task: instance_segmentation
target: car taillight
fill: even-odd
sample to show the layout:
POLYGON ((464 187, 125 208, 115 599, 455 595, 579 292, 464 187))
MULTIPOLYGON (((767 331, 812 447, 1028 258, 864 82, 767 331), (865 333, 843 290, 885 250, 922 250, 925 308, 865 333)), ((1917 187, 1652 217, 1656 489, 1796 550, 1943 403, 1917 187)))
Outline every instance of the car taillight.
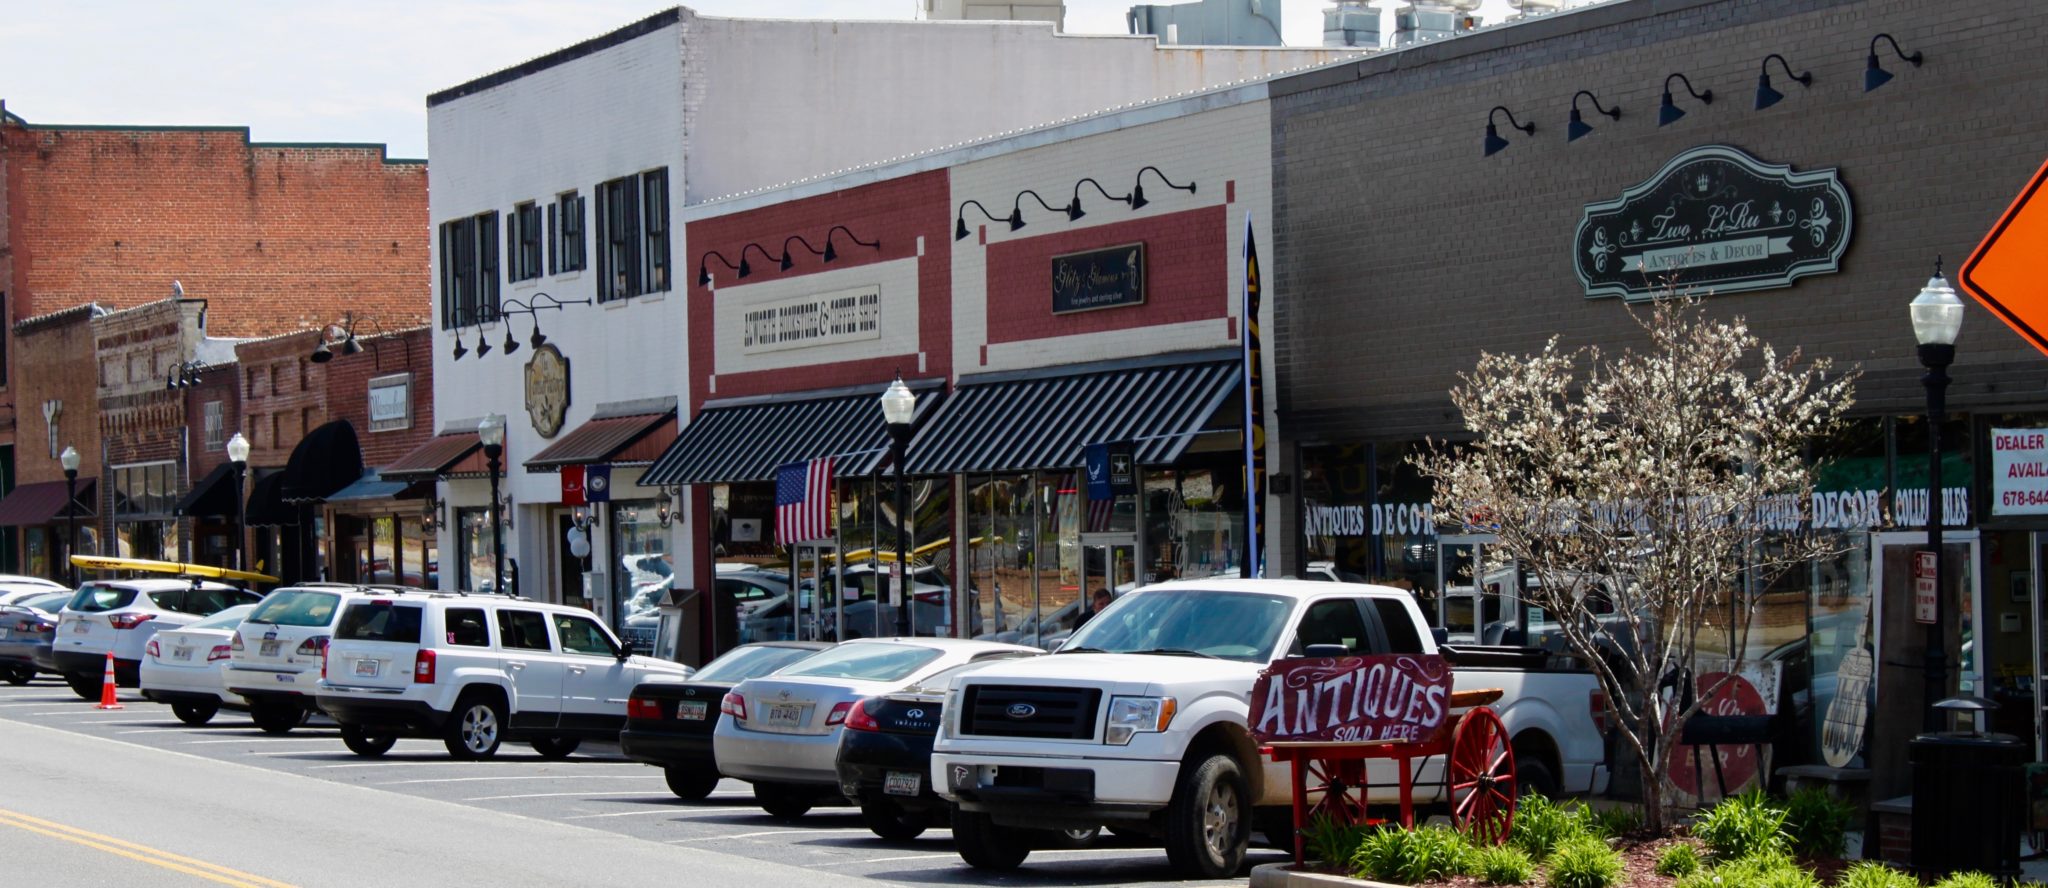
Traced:
POLYGON ((1609 708, 1606 695, 1603 690, 1592 690, 1589 695, 1589 710, 1597 732, 1604 735, 1608 729, 1608 718, 1609 708))
POLYGON ((108 620, 113 628, 119 630, 127 630, 132 629, 154 618, 155 614, 139 613, 115 615, 108 620))
MULTIPOLYGON (((865 710, 865 700, 852 704, 851 709, 843 715, 845 727, 850 730, 875 732, 881 730, 880 723, 865 710)), ((833 715, 838 715, 838 710, 836 706, 833 715)))
POLYGON ((230 647, 231 651, 241 651, 245 650, 243 638, 237 630, 232 636, 230 647))
MULTIPOLYGON (((329 653, 323 648, 321 659, 320 680, 325 681, 328 675, 328 667, 329 653)), ((239 641, 238 634, 235 640, 239 641)))
POLYGON ((414 684, 433 684, 436 680, 436 651, 429 649, 422 649, 416 653, 414 668, 414 684))
POLYGON ((726 693, 721 700, 720 712, 740 720, 746 720, 747 712, 744 698, 736 693, 726 693))
POLYGON ((158 640, 153 638, 146 644, 146 653, 153 658, 161 658, 160 649, 158 640))
POLYGON ((842 702, 835 705, 828 715, 826 721, 828 727, 844 723, 848 718, 850 713, 854 708, 856 704, 852 702, 842 702))
POLYGON ((207 657, 209 663, 221 660, 227 660, 230 656, 229 645, 216 645, 211 648, 207 657))
POLYGON ((629 719, 640 719, 657 720, 661 718, 661 712, 659 704, 655 701, 639 697, 630 697, 628 701, 627 712, 629 719))
POLYGON ((329 641, 329 636, 313 636, 304 640, 296 649, 296 654, 310 656, 323 654, 329 641))

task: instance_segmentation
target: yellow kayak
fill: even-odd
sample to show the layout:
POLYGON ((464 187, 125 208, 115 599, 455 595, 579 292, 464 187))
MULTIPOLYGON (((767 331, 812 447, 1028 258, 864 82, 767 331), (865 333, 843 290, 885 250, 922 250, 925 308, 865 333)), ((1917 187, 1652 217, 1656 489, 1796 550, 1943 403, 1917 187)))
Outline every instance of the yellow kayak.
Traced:
POLYGON ((108 556, 74 555, 69 560, 77 567, 94 570, 147 572, 213 579, 239 580, 251 582, 278 583, 280 578, 260 573, 232 569, 209 565, 108 556))

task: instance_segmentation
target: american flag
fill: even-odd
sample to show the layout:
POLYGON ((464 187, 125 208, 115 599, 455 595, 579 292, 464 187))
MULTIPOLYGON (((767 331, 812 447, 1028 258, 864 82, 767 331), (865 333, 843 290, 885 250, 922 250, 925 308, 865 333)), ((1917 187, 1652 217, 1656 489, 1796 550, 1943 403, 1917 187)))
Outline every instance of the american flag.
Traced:
POLYGON ((831 535, 830 496, 832 481, 832 458, 822 457, 813 460, 782 465, 776 470, 776 544, 781 545, 825 539, 831 535))

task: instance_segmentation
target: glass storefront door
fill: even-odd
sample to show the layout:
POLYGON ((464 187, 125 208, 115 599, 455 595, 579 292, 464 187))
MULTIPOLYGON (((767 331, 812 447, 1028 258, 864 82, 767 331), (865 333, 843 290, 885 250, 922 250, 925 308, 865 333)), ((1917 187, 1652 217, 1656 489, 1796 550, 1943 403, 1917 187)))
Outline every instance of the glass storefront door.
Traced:
MULTIPOLYGON (((1949 666, 1948 685, 1942 695, 1975 694, 1985 687, 1984 659, 1979 654, 1977 640, 1984 638, 1983 584, 1979 581, 1979 536, 1976 530, 1948 530, 1942 535, 1947 586, 1939 599, 1949 666)), ((1913 610, 1914 556, 1926 547, 1927 537, 1924 530, 1872 533, 1871 583, 1877 589, 1875 626, 1882 627, 1872 655, 1877 664, 1909 664, 1910 677, 1894 672, 1897 679, 1919 681, 1919 660, 1887 652, 1924 649, 1926 625, 1917 621, 1913 610)), ((1904 696, 1915 700, 1921 695, 1917 687, 1904 696)), ((1880 709, 1884 709, 1884 687, 1880 684, 1880 709)), ((1918 724, 1917 711, 1911 724, 1918 724)))
POLYGON ((2031 608, 2033 674, 2029 677, 2034 692, 2035 760, 2048 760, 2048 607, 2043 606, 2043 596, 2048 593, 2048 581, 2044 581, 2044 571, 2048 571, 2048 532, 2037 531, 2030 534, 2030 582, 2028 586, 2031 608))
POLYGON ((1111 601, 1136 587, 1138 548, 1134 537, 1083 539, 1082 588, 1085 594, 1080 604, 1083 621, 1111 601))
POLYGON ((784 601, 768 606, 765 619, 787 634, 780 637, 814 641, 895 635, 893 626, 884 628, 873 622, 878 617, 879 609, 867 608, 863 614, 853 614, 856 620, 865 617, 869 624, 849 627, 842 573, 836 548, 829 543, 791 545, 791 591, 784 601))
MULTIPOLYGON (((1435 624, 1444 630, 1449 643, 1478 644, 1526 643, 1520 601, 1520 573, 1514 561, 1488 565, 1486 548, 1498 540, 1491 534, 1445 535, 1438 539, 1436 573, 1438 596, 1434 604, 1435 624)), ((1431 612, 1430 602, 1424 602, 1425 615, 1431 612)))

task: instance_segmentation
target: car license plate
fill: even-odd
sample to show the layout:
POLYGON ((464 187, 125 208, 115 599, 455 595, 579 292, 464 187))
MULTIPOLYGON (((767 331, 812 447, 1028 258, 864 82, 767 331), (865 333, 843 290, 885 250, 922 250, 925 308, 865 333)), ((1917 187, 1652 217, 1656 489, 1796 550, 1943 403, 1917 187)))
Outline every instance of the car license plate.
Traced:
POLYGON ((921 787, 922 774, 916 772, 890 771, 886 776, 884 788, 885 793, 892 795, 914 796, 918 794, 921 787))
POLYGON ((282 644, 276 640, 263 640, 260 645, 260 655, 267 657, 278 656, 282 644))
POLYGON ((74 634, 84 634, 90 631, 87 623, 81 620, 81 621, 74 623, 74 634))
POLYGON ((355 663, 354 673, 358 676, 365 677, 378 677, 380 670, 380 661, 372 659, 357 659, 355 663))
POLYGON ((802 726, 809 708, 808 704, 777 704, 766 707, 763 720, 767 726, 796 728, 802 726))
POLYGON ((676 718, 684 720, 704 720, 708 712, 708 701, 678 701, 676 718))
POLYGON ((173 647, 173 657, 178 660, 190 660, 193 648, 188 647, 173 647))

